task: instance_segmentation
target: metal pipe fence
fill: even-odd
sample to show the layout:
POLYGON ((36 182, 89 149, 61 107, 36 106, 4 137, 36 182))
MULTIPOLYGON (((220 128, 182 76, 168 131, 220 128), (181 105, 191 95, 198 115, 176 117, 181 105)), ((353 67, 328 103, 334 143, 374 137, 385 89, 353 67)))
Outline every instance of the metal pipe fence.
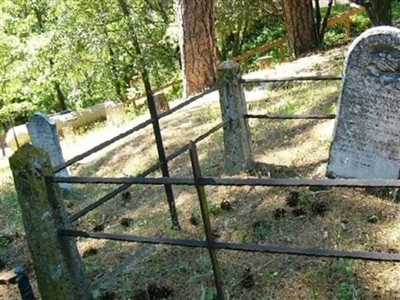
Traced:
MULTIPOLYGON (((282 82, 305 81, 337 81, 342 79, 342 76, 332 75, 323 75, 319 76, 298 76, 292 77, 270 78, 241 79, 239 83, 243 84, 265 83, 282 82)), ((296 115, 274 114, 249 114, 247 113, 243 115, 243 118, 248 119, 260 119, 283 120, 327 120, 336 118, 336 114, 310 114, 296 115)))
MULTIPOLYGON (((160 168, 164 177, 169 177, 169 171, 167 162, 178 155, 167 158, 165 152, 159 121, 161 119, 192 103, 208 94, 217 90, 217 86, 214 86, 199 94, 188 99, 182 103, 167 111, 160 114, 157 114, 154 97, 151 92, 147 96, 148 105, 151 118, 116 136, 106 141, 105 141, 83 153, 54 168, 54 173, 55 173, 103 149, 145 127, 151 124, 153 127, 153 131, 159 159, 160 163, 143 172, 140 176, 145 176, 160 168)), ((116 196, 130 187, 130 184, 125 184, 112 191, 87 207, 82 211, 77 213, 70 217, 70 221, 73 222, 90 211, 112 199, 116 196)), ((172 188, 167 182, 164 186, 167 200, 171 217, 172 225, 174 228, 179 229, 180 227, 175 205, 175 201, 172 188)))
POLYGON ((268 119, 289 120, 299 119, 308 120, 322 120, 335 119, 336 115, 335 114, 319 115, 282 115, 262 114, 245 114, 243 117, 247 119, 268 119))
MULTIPOLYGON (((65 168, 105 148, 137 131, 146 127, 149 125, 154 123, 154 117, 147 120, 124 132, 108 140, 103 142, 89 150, 77 156, 54 168, 54 174, 65 168)), ((206 95, 212 93, 218 89, 215 85, 207 90, 195 96, 191 97, 180 104, 165 112, 159 114, 157 117, 159 119, 163 118, 191 104, 200 99, 206 95)), ((154 101, 154 99, 151 100, 154 101)))
POLYGON ((252 178, 243 179, 233 178, 211 178, 202 176, 195 142, 190 142, 188 147, 193 173, 193 178, 146 178, 142 177, 130 178, 119 178, 55 177, 47 177, 48 182, 57 183, 61 182, 68 183, 100 184, 148 184, 161 185, 166 184, 195 186, 201 210, 205 235, 205 240, 170 238, 137 236, 120 234, 100 233, 66 229, 59 230, 59 234, 63 236, 111 240, 152 244, 159 244, 181 246, 195 248, 204 248, 208 250, 213 271, 215 285, 217 290, 218 299, 225 299, 223 279, 220 270, 216 250, 221 249, 237 251, 295 255, 316 257, 345 258, 362 260, 400 262, 400 254, 393 253, 371 252, 351 251, 331 249, 291 247, 280 247, 272 245, 262 245, 249 243, 245 244, 215 241, 208 211, 206 195, 204 190, 206 186, 245 186, 310 187, 314 186, 325 187, 341 187, 345 188, 360 187, 400 187, 400 180, 366 179, 310 179, 290 178, 274 179, 252 178))
POLYGON ((334 80, 338 81, 342 79, 342 77, 341 76, 333 75, 323 75, 319 76, 296 76, 292 77, 270 78, 263 78, 245 79, 241 78, 240 83, 244 84, 261 83, 285 82, 298 81, 330 81, 334 80))
MULTIPOLYGON (((70 222, 73 222, 85 215, 96 208, 112 199, 116 196, 124 191, 137 182, 114 182, 122 184, 121 186, 110 192, 93 203, 89 205, 80 211, 74 214, 69 218, 70 222)), ((159 162, 137 176, 136 178, 143 178, 145 181, 144 177, 154 172, 160 168, 164 164, 176 158, 182 154, 189 149, 189 143, 167 156, 164 162, 159 162)), ((221 128, 225 125, 225 123, 221 123, 210 129, 210 130, 194 139, 193 142, 197 143, 205 139, 212 134, 221 128)), ((80 179, 75 177, 69 177, 68 180, 69 180, 80 179)), ((161 184, 171 184, 166 181, 161 184)), ((57 180, 57 177, 52 180, 57 180)), ((91 180, 94 180, 93 176, 91 180)))
MULTIPOLYGON (((120 178, 88 177, 61 177, 49 176, 45 178, 49 184, 56 183, 105 184, 120 184, 118 188, 70 217, 70 221, 74 221, 111 199, 134 184, 167 185, 186 185, 195 187, 200 206, 205 240, 138 236, 119 234, 89 232, 64 228, 58 231, 59 235, 63 236, 111 240, 152 244, 159 244, 181 246, 195 248, 203 248, 208 250, 213 272, 214 280, 218 299, 226 299, 225 290, 217 256, 217 250, 221 249, 237 251, 296 255, 316 257, 345 258, 362 260, 400 262, 400 254, 392 253, 351 251, 331 249, 291 247, 282 247, 271 245, 263 245, 248 243, 244 244, 229 242, 215 241, 211 224, 205 190, 205 186, 256 186, 279 187, 338 187, 345 188, 362 187, 360 188, 371 187, 400 188, 400 180, 372 179, 313 179, 291 178, 219 178, 203 177, 196 148, 196 143, 204 139, 233 120, 229 120, 214 127, 204 134, 177 150, 162 161, 135 177, 120 178), (185 177, 174 177, 164 176, 160 178, 146 178, 147 175, 166 165, 171 160, 186 152, 189 149, 193 174, 193 178, 185 177)), ((335 115, 331 114, 323 115, 267 115, 246 114, 241 117, 247 119, 252 118, 275 119, 334 119, 335 115)), ((241 83, 269 82, 303 80, 340 80, 341 77, 329 76, 270 79, 242 80, 241 83)), ((120 135, 123 137, 154 122, 155 120, 151 119, 120 135)), ((95 149, 97 151, 118 140, 115 138, 101 144, 95 149)), ((205 94, 191 98, 191 103, 203 96, 205 94)), ((190 104, 185 102, 173 111, 190 104)), ((163 117, 173 112, 159 114, 158 118, 163 117)), ((90 150, 88 155, 93 154, 94 150, 90 150)), ((214 91, 215 87, 207 92, 214 91)), ((65 164, 71 163, 74 159, 65 164)))

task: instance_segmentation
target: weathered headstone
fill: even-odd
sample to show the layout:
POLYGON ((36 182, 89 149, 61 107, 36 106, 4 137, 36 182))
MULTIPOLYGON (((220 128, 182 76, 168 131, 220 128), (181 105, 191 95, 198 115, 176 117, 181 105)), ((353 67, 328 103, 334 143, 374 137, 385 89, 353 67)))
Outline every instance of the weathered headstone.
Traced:
MULTIPOLYGON (((40 148, 49 154, 52 166, 54 167, 64 163, 64 160, 62 150, 59 139, 55 122, 48 117, 44 114, 40 113, 35 113, 27 125, 28 130, 31 140, 32 144, 40 148)), ((70 175, 69 170, 66 168, 55 174, 58 176, 67 177, 70 175)), ((61 182, 60 187, 64 189, 69 189, 72 185, 61 182)))
POLYGON ((156 106, 157 113, 159 114, 163 112, 167 111, 170 109, 167 97, 166 96, 164 93, 159 93, 154 95, 154 99, 156 106))
POLYGON ((112 126, 117 126, 122 125, 125 119, 125 115, 124 110, 123 103, 115 103, 112 101, 108 101, 104 103, 107 122, 107 123, 112 126))
POLYGON ((369 29, 356 39, 350 47, 345 63, 345 70, 341 94, 339 100, 339 109, 336 121, 327 174, 330 177, 399 179, 400 162, 400 30, 386 26, 369 29))

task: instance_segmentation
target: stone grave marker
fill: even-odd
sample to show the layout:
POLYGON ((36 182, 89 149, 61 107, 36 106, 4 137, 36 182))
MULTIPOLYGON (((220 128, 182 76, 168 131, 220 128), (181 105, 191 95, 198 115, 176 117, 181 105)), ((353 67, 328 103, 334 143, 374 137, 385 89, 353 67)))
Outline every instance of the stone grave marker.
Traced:
MULTIPOLYGON (((64 159, 59 139, 57 132, 55 121, 51 119, 46 115, 42 113, 35 113, 27 125, 28 131, 33 145, 38 147, 45 151, 49 154, 52 166, 54 167, 64 163, 64 159)), ((67 168, 56 173, 57 176, 67 177, 71 174, 67 168)), ((61 183, 60 187, 64 189, 71 189, 71 184, 61 183)))
POLYGON ((395 179, 399 178, 400 164, 400 30, 392 27, 384 26, 372 28, 366 31, 353 42, 349 49, 346 61, 341 93, 339 99, 339 106, 331 148, 327 173, 327 177, 358 178, 366 178, 395 179))
POLYGON ((167 97, 166 96, 164 93, 156 93, 158 94, 154 94, 154 99, 156 107, 157 113, 158 114, 169 110, 170 109, 167 97))
POLYGON ((112 126, 118 126, 124 123, 125 118, 125 114, 124 110, 123 103, 115 103, 112 101, 108 101, 104 103, 106 116, 107 122, 109 124, 112 126))

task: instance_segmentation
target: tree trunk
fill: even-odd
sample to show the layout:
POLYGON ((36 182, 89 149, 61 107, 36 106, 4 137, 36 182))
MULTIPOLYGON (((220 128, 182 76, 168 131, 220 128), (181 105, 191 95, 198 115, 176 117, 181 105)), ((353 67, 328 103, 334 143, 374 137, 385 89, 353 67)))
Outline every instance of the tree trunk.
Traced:
POLYGON ((391 0, 371 0, 371 1, 369 5, 365 5, 369 16, 374 26, 388 25, 392 25, 391 4, 391 0))
POLYGON ((216 79, 216 66, 217 60, 214 21, 214 9, 212 0, 179 0, 178 8, 180 35, 180 44, 183 78, 184 96, 185 98, 189 96, 200 92, 215 83, 216 79))
POLYGON ((57 98, 60 106, 60 109, 63 111, 67 110, 66 98, 64 94, 61 89, 60 84, 58 80, 55 80, 53 83, 56 93, 57 98))
POLYGON ((318 35, 316 29, 313 12, 312 0, 282 0, 283 10, 284 8, 285 25, 287 33, 288 44, 292 58, 296 58, 302 54, 303 54, 318 47, 318 35))

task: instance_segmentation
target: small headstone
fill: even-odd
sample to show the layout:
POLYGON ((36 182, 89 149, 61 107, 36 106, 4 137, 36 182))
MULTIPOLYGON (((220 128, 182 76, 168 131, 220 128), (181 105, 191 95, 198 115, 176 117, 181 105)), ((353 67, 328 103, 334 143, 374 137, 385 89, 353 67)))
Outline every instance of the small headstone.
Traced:
POLYGON ((342 89, 339 101, 339 108, 330 155, 327 175, 330 177, 399 179, 400 163, 400 102, 399 98, 400 90, 400 29, 384 26, 370 29, 365 32, 354 41, 350 47, 345 63, 345 70, 342 89))
POLYGON ((258 68, 261 69, 261 70, 270 68, 273 62, 273 57, 271 56, 264 56, 262 57, 261 57, 256 60, 258 65, 258 68))
POLYGON ((112 126, 117 126, 122 125, 125 119, 125 114, 124 110, 123 103, 115 103, 111 101, 108 101, 104 103, 105 107, 105 111, 106 115, 107 123, 112 126))
POLYGON ((75 136, 74 131, 72 125, 69 125, 68 123, 68 125, 64 127, 59 131, 61 136, 65 139, 63 140, 68 142, 66 143, 71 143, 75 142, 75 136))
MULTIPOLYGON (((28 131, 33 145, 38 147, 45 151, 49 154, 52 166, 54 167, 64 163, 63 155, 59 139, 57 132, 56 125, 54 121, 44 114, 40 113, 35 113, 27 125, 28 131)), ((57 176, 67 177, 71 174, 67 168, 56 173, 57 176)), ((60 183, 60 187, 64 189, 70 189, 72 185, 64 183, 60 183)))
POLYGON ((167 111, 170 109, 167 97, 166 96, 164 93, 159 93, 154 95, 154 99, 156 107, 157 113, 159 114, 163 112, 167 111))

